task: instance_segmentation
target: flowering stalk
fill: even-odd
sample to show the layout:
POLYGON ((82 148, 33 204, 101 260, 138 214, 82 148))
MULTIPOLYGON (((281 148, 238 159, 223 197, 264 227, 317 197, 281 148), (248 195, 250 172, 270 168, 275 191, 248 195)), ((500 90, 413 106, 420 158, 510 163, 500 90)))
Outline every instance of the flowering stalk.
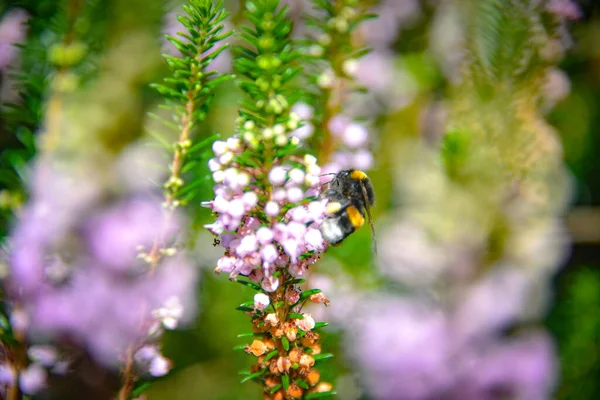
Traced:
MULTIPOLYGON (((223 32, 224 27, 222 23, 228 14, 222 7, 222 0, 213 5, 210 0, 196 0, 183 7, 187 14, 178 18, 188 34, 180 34, 180 39, 167 34, 167 38, 181 53, 180 57, 164 55, 172 73, 166 80, 164 85, 158 84, 152 85, 165 98, 167 107, 171 109, 178 129, 178 140, 172 145, 173 157, 169 168, 170 174, 164 185, 164 199, 163 207, 167 210, 166 221, 171 218, 172 211, 188 200, 191 187, 185 185, 182 175, 185 167, 187 171, 194 165, 194 161, 188 162, 196 153, 205 148, 205 142, 193 144, 193 134, 199 123, 205 120, 207 111, 214 94, 215 86, 232 77, 228 73, 215 78, 218 72, 207 70, 211 62, 229 46, 223 45, 215 49, 215 45, 232 34, 232 32, 223 32)), ((148 263, 154 267, 162 256, 174 250, 164 248, 164 237, 159 235, 149 253, 143 255, 148 263)))
POLYGON ((299 286, 326 247, 318 227, 325 215, 325 203, 319 199, 319 169, 314 156, 302 153, 295 132, 299 127, 300 116, 289 110, 298 96, 289 83, 300 71, 294 63, 298 56, 290 41, 291 24, 279 2, 271 0, 260 0, 246 2, 246 16, 253 26, 244 28, 242 35, 249 47, 236 47, 235 68, 240 77, 239 85, 246 94, 237 123, 235 135, 225 141, 216 141, 213 145, 214 157, 208 162, 215 182, 215 199, 207 203, 217 217, 216 222, 206 226, 217 238, 226 251, 218 261, 216 272, 228 272, 231 278, 257 291, 254 299, 237 307, 251 318, 253 332, 240 336, 253 338, 251 343, 239 347, 256 358, 256 362, 246 374, 242 382, 252 380, 261 384, 267 399, 323 397, 332 394, 330 384, 321 382, 319 372, 313 367, 317 361, 332 356, 321 354, 320 335, 314 330, 327 324, 315 322, 311 315, 302 312, 305 302, 328 303, 319 288, 302 292, 299 286))
MULTIPOLYGON (((228 46, 215 47, 218 43, 232 34, 232 32, 223 32, 224 27, 222 23, 228 14, 222 7, 222 1, 213 4, 211 0, 192 0, 189 5, 182 6, 186 14, 178 18, 187 33, 179 33, 180 39, 167 34, 167 38, 181 54, 178 56, 164 55, 172 74, 165 79, 165 83, 151 85, 165 98, 166 106, 172 112, 178 132, 178 139, 172 146, 173 156, 169 166, 170 174, 164 185, 163 220, 149 252, 145 252, 142 245, 138 256, 148 264, 151 273, 158 267, 164 257, 174 257, 178 252, 178 248, 168 246, 167 239, 173 229, 175 210, 183 203, 187 202, 186 193, 196 186, 191 183, 186 184, 183 177, 184 171, 194 166, 194 161, 187 162, 206 147, 205 142, 194 143, 194 133, 199 124, 204 121, 216 86, 231 77, 227 74, 216 77, 217 72, 209 70, 210 63, 228 46)), ((118 396, 122 400, 128 398, 138 378, 134 367, 136 356, 147 351, 141 343, 130 346, 126 352, 124 365, 122 371, 123 383, 118 396)), ((167 328, 174 329, 182 313, 180 305, 174 298, 170 307, 165 307, 155 310, 154 314, 167 328)), ((166 122, 167 127, 173 125, 166 122)))
POLYGON ((371 163, 363 160, 366 156, 360 148, 367 143, 367 131, 362 125, 352 122, 350 117, 344 115, 343 112, 348 96, 360 89, 354 77, 357 71, 359 59, 368 53, 369 49, 358 47, 353 40, 354 31, 365 21, 374 16, 365 13, 365 3, 354 0, 312 0, 314 8, 318 11, 317 15, 308 17, 307 24, 314 27, 318 33, 307 41, 307 52, 314 65, 309 78, 313 87, 317 88, 310 101, 316 108, 311 120, 316 131, 311 144, 319 150, 318 158, 321 163, 326 164, 332 162, 336 164, 329 172, 336 172, 340 169, 352 167, 360 169, 368 169, 371 163), (346 154, 334 154, 343 145, 354 151, 356 160, 346 154))

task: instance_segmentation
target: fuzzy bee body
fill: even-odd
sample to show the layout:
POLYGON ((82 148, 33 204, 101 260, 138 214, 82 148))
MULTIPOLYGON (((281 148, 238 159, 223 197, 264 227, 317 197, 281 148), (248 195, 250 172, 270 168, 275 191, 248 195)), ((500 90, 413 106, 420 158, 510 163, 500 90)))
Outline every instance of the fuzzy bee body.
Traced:
POLYGON ((329 200, 327 207, 327 215, 320 227, 323 238, 332 245, 336 245, 340 243, 351 234, 364 225, 366 216, 368 216, 373 233, 373 239, 375 244, 374 227, 370 217, 370 207, 374 206, 375 198, 373 186, 367 175, 363 171, 349 169, 341 171, 331 180, 326 191, 322 195, 329 200))

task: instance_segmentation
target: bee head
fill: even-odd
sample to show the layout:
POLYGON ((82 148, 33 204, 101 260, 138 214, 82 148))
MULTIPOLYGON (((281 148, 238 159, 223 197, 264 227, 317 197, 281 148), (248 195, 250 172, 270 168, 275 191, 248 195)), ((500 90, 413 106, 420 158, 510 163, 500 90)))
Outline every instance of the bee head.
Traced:
POLYGON ((348 197, 365 204, 365 207, 370 207, 374 205, 375 201, 375 195, 373 186, 369 178, 363 171, 350 169, 340 171, 332 181, 330 187, 335 190, 343 193, 348 197))

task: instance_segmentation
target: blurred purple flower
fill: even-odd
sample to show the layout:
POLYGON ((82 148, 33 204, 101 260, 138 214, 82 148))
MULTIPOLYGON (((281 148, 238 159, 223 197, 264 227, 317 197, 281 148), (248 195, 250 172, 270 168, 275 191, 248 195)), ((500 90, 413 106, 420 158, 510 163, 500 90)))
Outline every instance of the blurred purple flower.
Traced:
POLYGON ((118 270, 131 269, 132 264, 141 248, 150 249, 158 233, 158 228, 162 225, 162 229, 166 237, 172 237, 179 223, 172 219, 167 223, 162 224, 162 212, 159 200, 151 201, 144 199, 132 199, 115 208, 111 209, 92 218, 87 227, 87 235, 92 256, 106 266, 118 270))
POLYGON ((29 17, 25 11, 21 9, 12 9, 6 13, 0 21, 0 70, 4 69, 13 62, 19 50, 16 45, 24 41, 26 34, 26 23, 29 17))
POLYGON ((458 379, 452 399, 461 400, 492 400, 509 398, 519 400, 541 400, 550 399, 557 375, 554 347, 549 337, 544 332, 534 332, 495 343, 479 353, 469 363, 468 367, 462 371, 463 376, 458 379))
MULTIPOLYGON (((15 373, 12 368, 8 365, 4 364, 0 364, 0 387, 7 386, 9 386, 13 384, 15 380, 15 373)), ((0 393, 4 393, 1 391, 0 389, 0 393)))
POLYGON ((35 363, 30 365, 19 375, 19 384, 20 388, 23 393, 28 395, 32 395, 36 393, 46 386, 47 371, 39 364, 35 363))
POLYGON ((450 266, 448 253, 436 245, 432 239, 428 237, 424 229, 417 224, 406 221, 386 228, 379 236, 379 251, 378 255, 379 261, 378 266, 383 274, 409 287, 420 287, 433 285, 450 266), (402 246, 397 245, 402 242, 402 246))
POLYGON ((10 102, 18 102, 19 98, 13 86, 13 82, 14 78, 6 72, 9 68, 18 65, 18 57, 20 50, 17 45, 24 42, 26 38, 27 30, 26 22, 30 16, 22 9, 11 9, 5 13, 0 22, 0 104, 10 102))
POLYGON ((370 12, 377 15, 378 18, 367 21, 363 24, 361 24, 358 33, 366 42, 368 46, 377 49, 392 46, 400 31, 404 26, 417 18, 421 15, 421 8, 418 0, 404 0, 400 1, 394 0, 381 0, 370 12))
POLYGON ((565 18, 569 20, 577 20, 581 18, 583 14, 579 6, 574 1, 570 0, 551 0, 547 3, 546 7, 548 11, 557 15, 565 18))
POLYGON ((478 339, 493 337, 499 332, 517 322, 521 322, 529 299, 531 284, 528 279, 526 271, 512 267, 502 266, 497 266, 493 270, 486 274, 467 289, 463 289, 452 316, 452 321, 454 328, 454 334, 459 345, 470 343, 478 339))
POLYGON ((355 361, 364 385, 371 398, 379 400, 424 400, 440 398, 462 400, 499 400, 507 397, 519 400, 541 400, 549 398, 556 379, 556 365, 553 346, 547 335, 542 332, 532 332, 505 338, 498 332, 476 340, 459 339, 460 333, 456 320, 450 319, 446 311, 428 301, 414 297, 390 297, 366 298, 352 311, 352 320, 340 320, 345 326, 347 333, 347 349, 355 361))
POLYGON ((423 304, 405 299, 384 298, 366 302, 361 312, 353 318, 356 325, 352 328, 352 340, 348 345, 357 360, 357 364, 363 371, 366 387, 374 399, 391 400, 435 398, 435 393, 440 393, 450 384, 451 368, 448 357, 450 346, 447 323, 442 312, 428 307, 423 304))
POLYGON ((10 287, 20 307, 15 311, 26 324, 22 324, 33 339, 56 340, 66 337, 88 349, 97 360, 108 365, 116 364, 128 346, 144 344, 158 323, 173 328, 179 319, 186 321, 194 314, 196 270, 183 254, 172 255, 165 253, 162 261, 156 268, 147 264, 140 245, 149 250, 156 236, 162 232, 166 243, 172 240, 181 220, 177 215, 165 225, 159 200, 151 197, 137 197, 111 205, 99 210, 98 195, 100 188, 91 175, 77 184, 79 174, 38 166, 34 171, 35 179, 31 198, 11 236, 11 266, 10 287), (173 308, 174 298, 178 306, 173 308))

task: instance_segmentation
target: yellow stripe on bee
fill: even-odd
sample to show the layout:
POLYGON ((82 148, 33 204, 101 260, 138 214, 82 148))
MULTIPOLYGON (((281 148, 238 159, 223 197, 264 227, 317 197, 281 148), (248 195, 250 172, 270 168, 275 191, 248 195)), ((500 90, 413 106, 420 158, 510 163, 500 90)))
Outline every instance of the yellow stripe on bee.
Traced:
POLYGON ((364 172, 357 170, 356 170, 351 173, 350 177, 355 180, 364 180, 368 178, 366 174, 364 172))
POLYGON ((341 204, 338 202, 331 202, 327 204, 326 209, 326 213, 329 214, 333 214, 335 213, 341 209, 341 204))
POLYGON ((357 229, 364 225, 365 220, 363 216, 358 210, 356 207, 352 206, 348 206, 347 209, 348 216, 352 225, 353 225, 355 229, 357 229))

